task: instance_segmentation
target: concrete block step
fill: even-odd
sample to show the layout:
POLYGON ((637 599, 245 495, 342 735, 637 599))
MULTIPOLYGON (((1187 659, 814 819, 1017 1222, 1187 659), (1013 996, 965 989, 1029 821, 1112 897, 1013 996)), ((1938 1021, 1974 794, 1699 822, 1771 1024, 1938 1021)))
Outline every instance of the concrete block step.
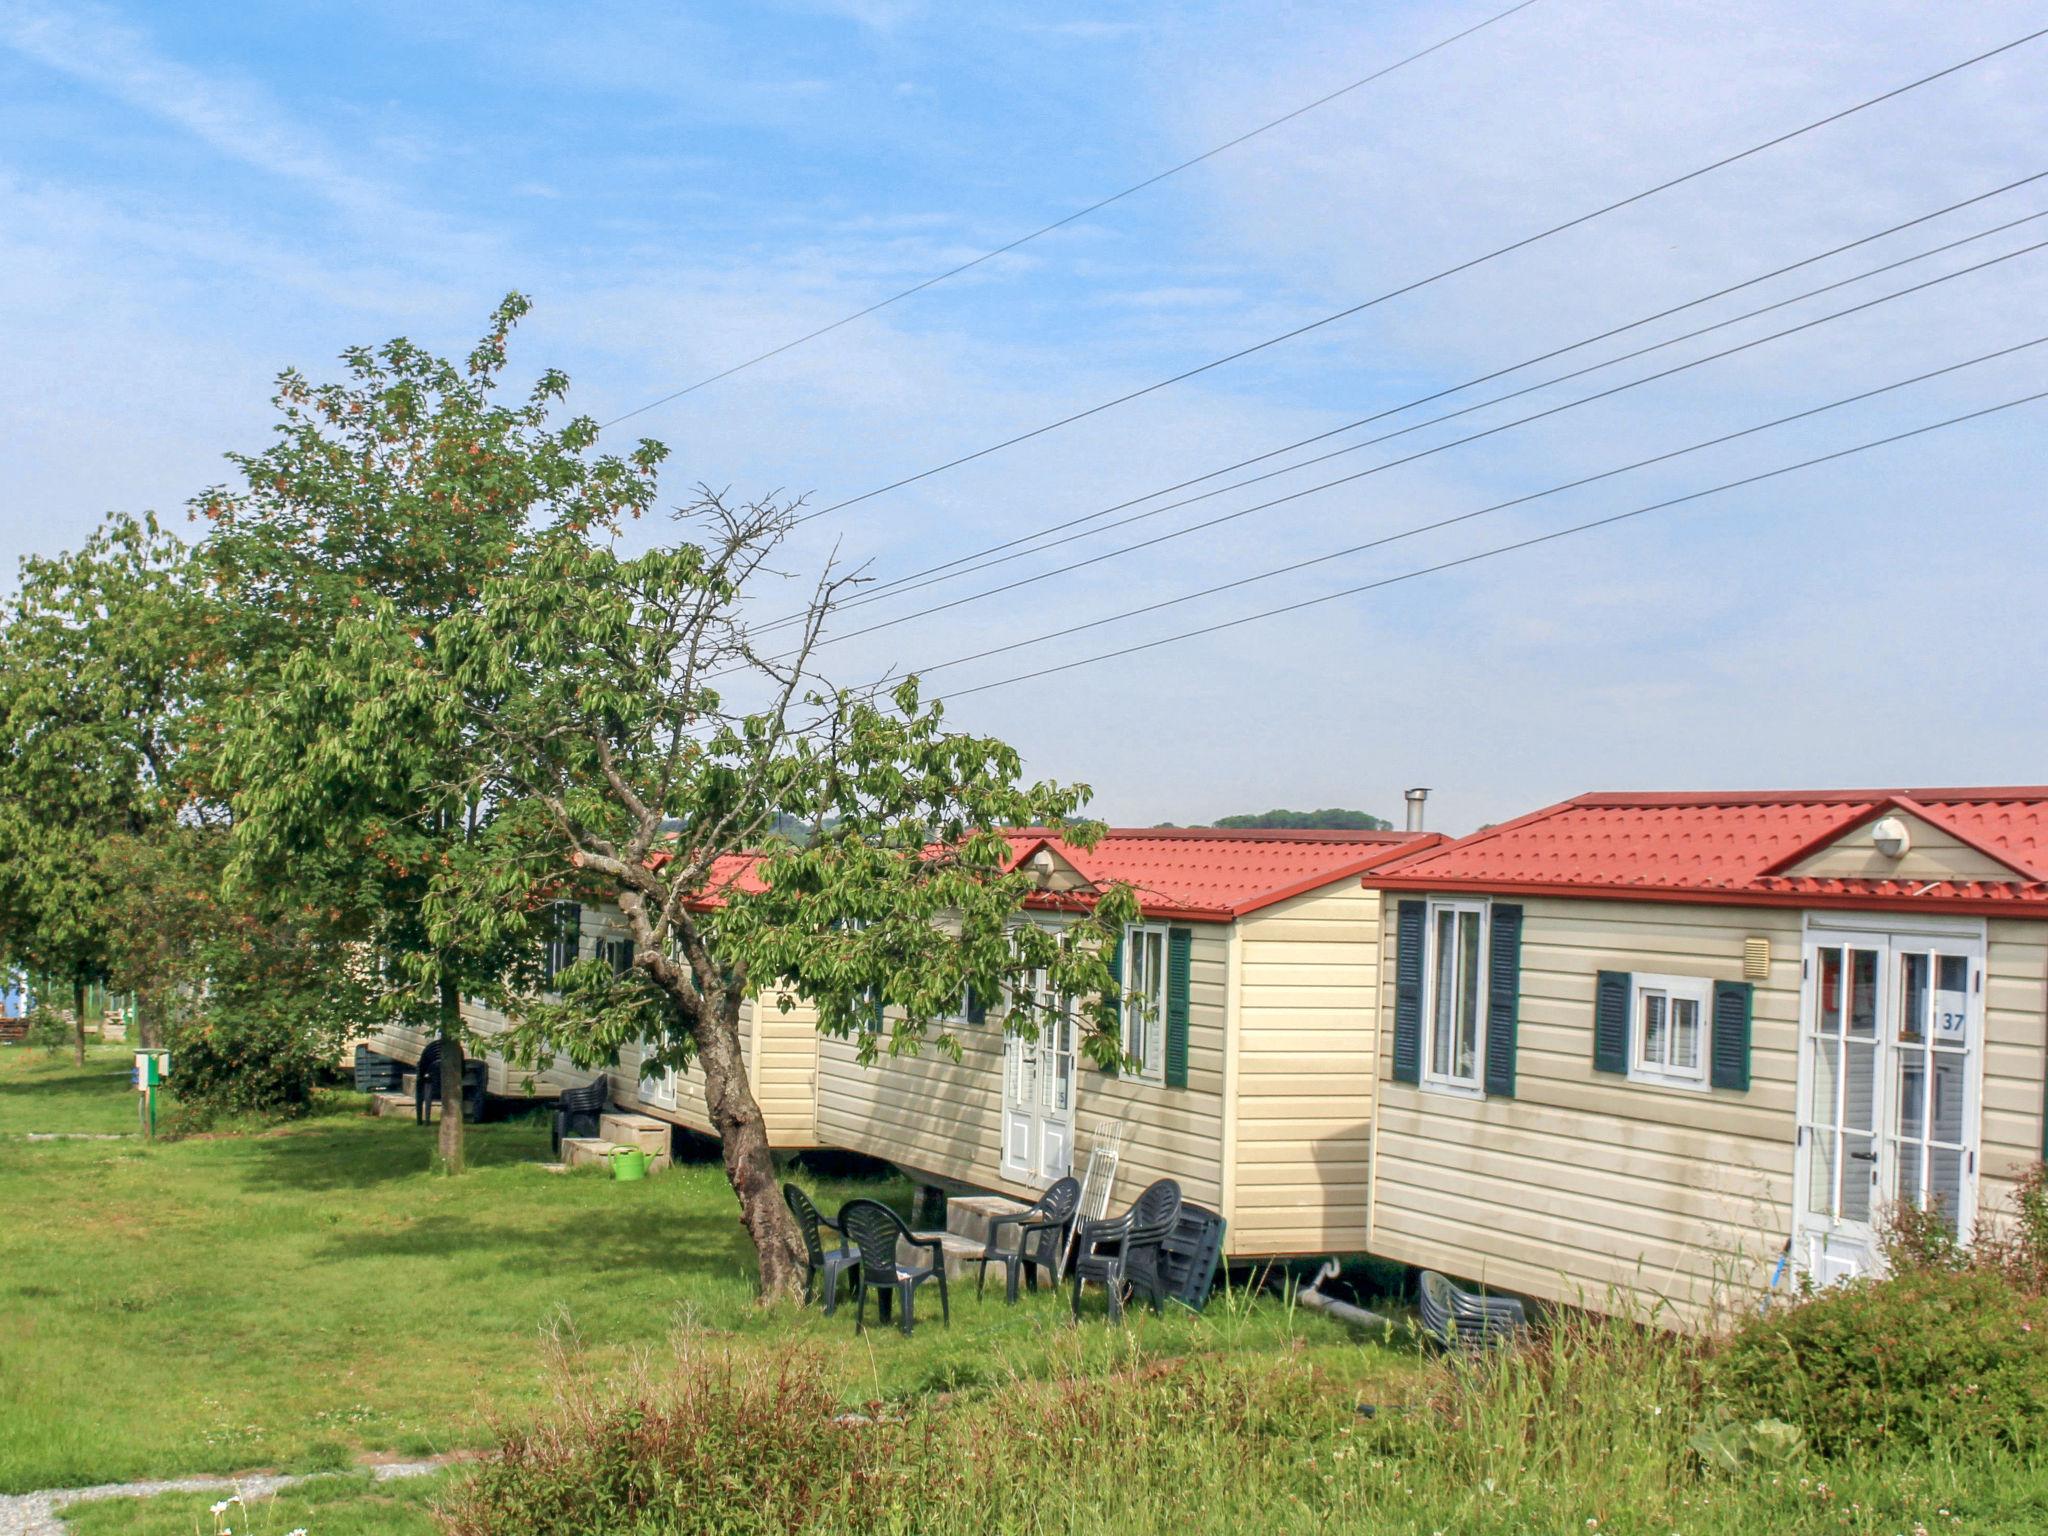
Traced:
POLYGON ((603 1113, 599 1121, 599 1137, 614 1144, 624 1146, 638 1146, 652 1157, 663 1158, 671 1151, 672 1129, 668 1122, 644 1115, 620 1111, 603 1113))
MULTIPOLYGON (((561 1159, 570 1168, 600 1166, 609 1170, 611 1153, 632 1144, 612 1141, 602 1137, 565 1138, 561 1145, 561 1159)), ((650 1157, 649 1175, 666 1171, 671 1166, 672 1158, 666 1152, 650 1157)))
POLYGON ((397 1115, 410 1116, 414 1113, 414 1100, 410 1091, 402 1092, 383 1092, 372 1095, 371 1106, 372 1113, 380 1117, 397 1115))
MULTIPOLYGON (((949 1197, 946 1207, 946 1230, 971 1242, 978 1253, 986 1242, 989 1220, 994 1216, 1014 1214, 1028 1208, 1026 1202, 999 1195, 968 1195, 949 1197)), ((1005 1234, 1005 1246, 1012 1246, 1013 1231, 1005 1234)))
MULTIPOLYGON (((972 1277, 976 1272, 974 1264, 984 1252, 985 1239, 970 1239, 958 1233, 948 1232, 919 1232, 918 1237, 939 1237, 944 1244, 942 1255, 945 1272, 950 1283, 972 1277)), ((921 1266, 931 1261, 929 1250, 907 1244, 899 1244, 899 1263, 910 1266, 921 1266)))

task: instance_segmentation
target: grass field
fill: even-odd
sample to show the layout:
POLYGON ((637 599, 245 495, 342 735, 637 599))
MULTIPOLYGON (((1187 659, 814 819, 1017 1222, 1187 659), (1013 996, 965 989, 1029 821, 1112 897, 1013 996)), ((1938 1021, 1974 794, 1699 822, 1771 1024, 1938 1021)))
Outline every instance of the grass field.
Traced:
MULTIPOLYGON (((1238 1531, 1585 1536, 2013 1536, 2048 1529, 2048 1450, 1912 1440, 1864 1461, 1801 1458, 1726 1475, 1706 1469, 1688 1446, 1703 1405, 1688 1352, 1663 1335, 1583 1321, 1476 1371, 1354 1336, 1269 1294, 1220 1293, 1206 1314, 1071 1328, 1050 1296, 1013 1308, 960 1294, 950 1330, 928 1319, 914 1339, 756 1305, 732 1199, 715 1164, 686 1165, 641 1185, 544 1172, 545 1126, 532 1118, 476 1128, 473 1173, 453 1181, 426 1174, 427 1133, 334 1095, 310 1121, 150 1145, 137 1139, 28 1143, 22 1132, 125 1128, 125 1052, 106 1051, 83 1073, 24 1049, 0 1048, 0 1482, 8 1490, 254 1469, 337 1473, 214 1515, 218 1494, 175 1494, 78 1506, 68 1517, 77 1536, 430 1536, 592 1536, 601 1531, 1036 1533, 1195 1536, 1238 1531), (409 1481, 373 1482, 359 1464, 380 1452, 414 1458, 491 1447, 510 1438, 514 1455, 409 1481), (650 1490, 657 1503, 626 1519, 616 1513, 650 1490)), ((827 1206, 858 1192, 903 1199, 902 1185, 804 1177, 827 1206)))
MULTIPOLYGON (((846 1400, 901 1399, 1039 1371, 1076 1337, 1049 1296, 1014 1308, 956 1293, 953 1327, 855 1337, 850 1318, 760 1310, 752 1301, 751 1256, 718 1165, 689 1163, 639 1185, 545 1171, 547 1128, 538 1116, 472 1128, 472 1173, 453 1181, 426 1173, 430 1134, 405 1119, 369 1119, 355 1095, 333 1095, 315 1118, 283 1127, 168 1141, 23 1141, 19 1132, 123 1129, 133 1123, 125 1050, 99 1049, 85 1073, 24 1047, 0 1047, 0 1492, 266 1467, 295 1471, 347 1467, 363 1453, 429 1455, 488 1444, 494 1421, 517 1421, 548 1399, 543 1340, 559 1337, 590 1367, 616 1366, 682 1328, 768 1344, 798 1337, 814 1345, 846 1400)), ((1360 1348, 1340 1328, 1269 1299, 1252 1306, 1219 1301, 1205 1318, 1143 1319, 1121 1336, 1096 1323, 1078 1336, 1103 1361, 1133 1342, 1150 1355, 1265 1349, 1293 1340, 1352 1377, 1397 1368, 1394 1353, 1360 1348)), ((904 1185, 804 1180, 828 1209, 856 1193, 903 1199, 904 1185)))

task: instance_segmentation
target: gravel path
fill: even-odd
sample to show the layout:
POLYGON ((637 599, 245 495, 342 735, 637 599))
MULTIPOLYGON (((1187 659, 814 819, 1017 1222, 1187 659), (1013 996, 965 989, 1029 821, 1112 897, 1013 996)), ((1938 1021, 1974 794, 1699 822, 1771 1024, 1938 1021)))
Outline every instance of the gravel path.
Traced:
MULTIPOLYGON (((34 1492, 21 1495, 0 1495, 0 1536, 66 1536, 68 1528, 60 1512, 74 1503, 180 1492, 231 1492, 254 1499, 329 1473, 289 1474, 260 1474, 240 1478, 208 1477, 146 1481, 34 1492)), ((381 1464, 368 1469, 376 1482, 413 1477, 438 1471, 455 1458, 381 1464)))

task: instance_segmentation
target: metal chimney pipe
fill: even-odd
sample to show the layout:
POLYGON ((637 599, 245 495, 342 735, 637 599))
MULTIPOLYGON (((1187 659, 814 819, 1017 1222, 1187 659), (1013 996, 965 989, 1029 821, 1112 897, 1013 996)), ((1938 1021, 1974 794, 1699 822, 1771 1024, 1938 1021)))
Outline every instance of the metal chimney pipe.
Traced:
POLYGON ((1424 831, 1424 815, 1425 803, 1430 792, 1427 787, 1416 787, 1405 790, 1406 810, 1406 830, 1411 833, 1418 833, 1424 831))

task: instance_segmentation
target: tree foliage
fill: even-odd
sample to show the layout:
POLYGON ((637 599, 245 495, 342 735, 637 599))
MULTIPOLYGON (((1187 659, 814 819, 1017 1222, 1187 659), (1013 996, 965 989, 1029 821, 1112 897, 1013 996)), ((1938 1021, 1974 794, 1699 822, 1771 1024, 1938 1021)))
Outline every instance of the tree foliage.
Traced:
POLYGON ((110 979, 121 934, 110 920, 108 841, 154 837, 176 818, 188 797, 178 772, 180 742, 196 679, 214 659, 186 547, 147 517, 109 517, 77 552, 24 560, 17 593, 0 618, 0 951, 72 986, 75 1008, 87 985, 110 979))
POLYGON ((1392 823, 1373 814, 1351 809, 1327 808, 1310 811, 1276 809, 1261 813, 1236 814, 1219 818, 1211 824, 1217 828, 1382 831, 1392 829, 1392 823))
MULTIPOLYGON (((475 610, 483 586, 517 562, 533 525, 575 526, 635 513, 647 506, 659 450, 645 444, 628 458, 594 454, 595 426, 584 420, 549 426, 567 380, 547 372, 514 404, 499 399, 508 333, 527 306, 515 295, 497 309, 490 329, 461 366, 401 340, 345 352, 346 381, 315 386, 294 371, 279 380, 276 440, 262 453, 233 456, 242 484, 208 490, 194 506, 213 526, 202 555, 229 620, 235 665, 219 704, 217 769, 236 813, 233 874, 244 886, 289 885, 359 933, 383 959, 383 1011, 441 1035, 446 1073, 459 1079, 462 997, 502 1006, 533 977, 548 867, 502 836, 478 718, 449 708, 435 660, 444 625, 475 610)), ((446 1096, 439 1155, 450 1168, 462 1164, 459 1095, 446 1096)))

